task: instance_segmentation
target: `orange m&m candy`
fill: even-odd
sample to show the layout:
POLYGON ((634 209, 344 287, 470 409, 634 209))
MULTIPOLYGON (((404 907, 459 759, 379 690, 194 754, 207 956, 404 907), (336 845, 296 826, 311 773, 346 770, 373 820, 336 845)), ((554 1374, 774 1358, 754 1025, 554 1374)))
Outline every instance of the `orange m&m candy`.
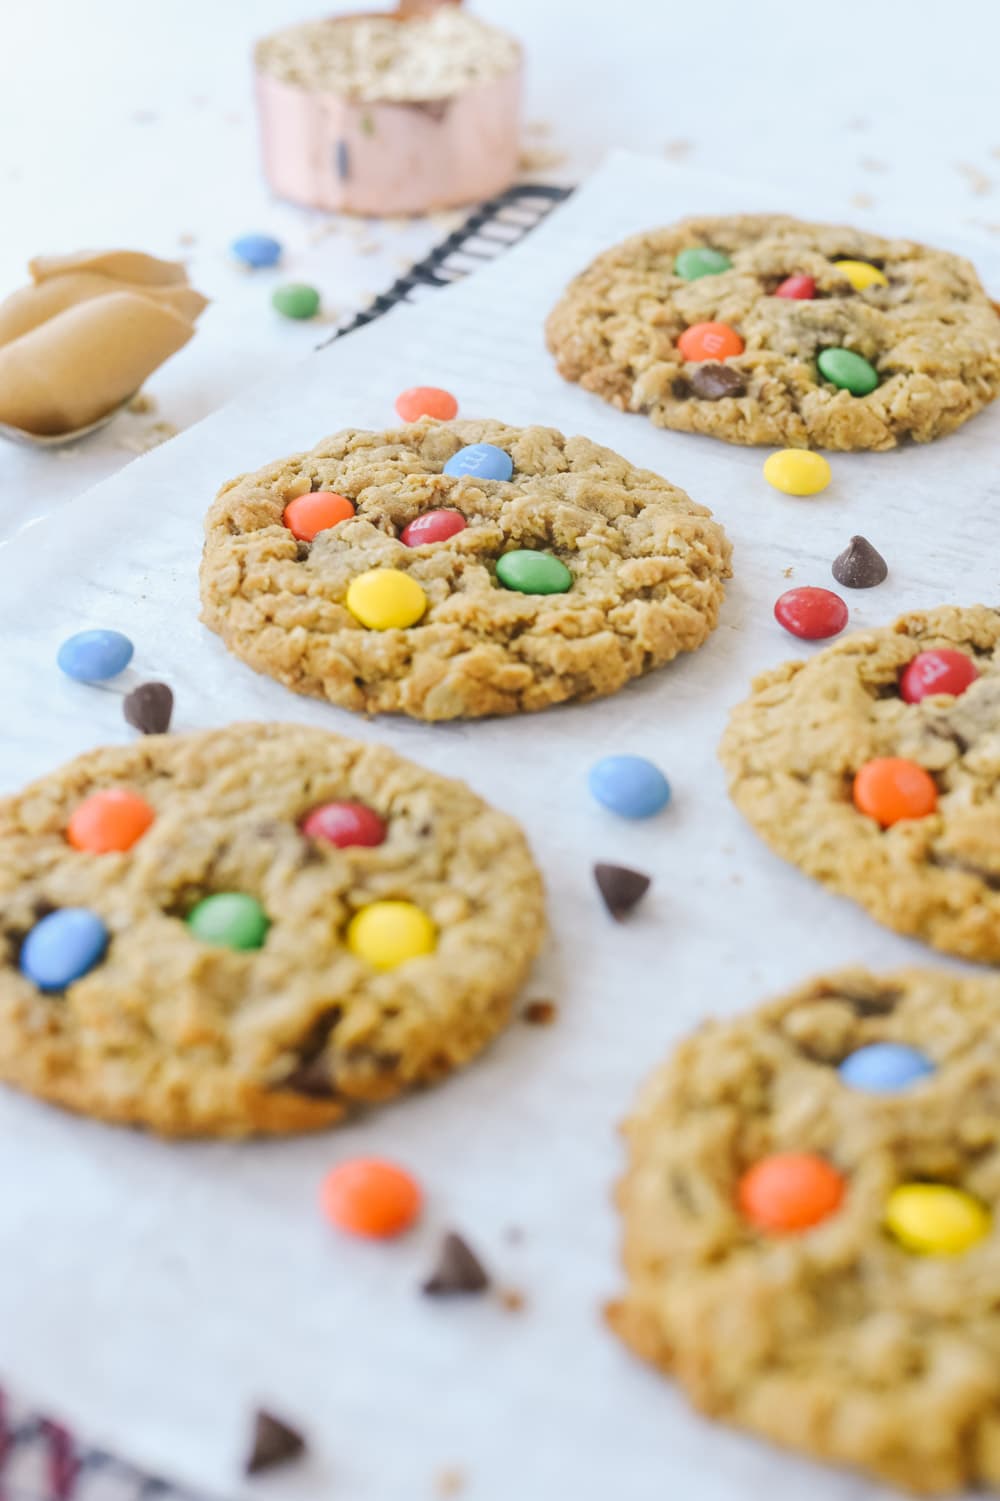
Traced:
POLYGON ((69 819, 66 832, 67 840, 74 848, 91 853, 123 852, 131 848, 154 821, 154 811, 144 799, 131 791, 115 788, 95 792, 78 805, 69 819))
POLYGON ((903 758, 887 757, 873 759, 862 766, 855 776, 853 786, 853 799, 858 811, 877 820, 884 828, 902 820, 926 817, 935 810, 937 803, 937 788, 930 774, 915 762, 903 758))
POLYGON ((286 506, 283 517, 284 523, 298 540, 310 542, 320 533, 355 515, 355 506, 348 498, 335 492, 318 491, 297 497, 286 506))
POLYGON ((724 360, 738 355, 744 351, 744 342, 738 333, 727 324, 716 322, 707 322, 690 326, 678 338, 678 348, 686 361, 695 362, 710 360, 724 360))
POLYGON ((409 1229, 418 1218, 422 1205, 422 1194, 418 1184, 405 1170, 388 1161, 372 1158, 359 1158, 342 1162, 327 1175, 321 1187, 321 1203, 325 1216, 334 1226, 351 1234, 371 1238, 391 1238, 409 1229))
POLYGON ((832 1215, 841 1203, 845 1188, 843 1177, 823 1158, 813 1154, 786 1153, 763 1158, 742 1175, 738 1189, 738 1204, 745 1217, 758 1227, 771 1232, 793 1232, 808 1229, 832 1215))
POLYGON ((450 392, 441 388, 427 387, 414 387, 404 391, 396 398, 395 407, 397 413, 404 422, 414 422, 426 417, 442 420, 449 420, 455 417, 458 411, 458 402, 450 392))

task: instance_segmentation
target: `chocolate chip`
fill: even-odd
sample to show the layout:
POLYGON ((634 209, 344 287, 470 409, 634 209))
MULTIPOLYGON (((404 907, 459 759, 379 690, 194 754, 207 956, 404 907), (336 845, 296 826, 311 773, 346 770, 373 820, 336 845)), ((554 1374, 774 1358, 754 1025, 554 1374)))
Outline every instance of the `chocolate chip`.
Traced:
POLYGON ((713 401, 728 397, 734 397, 744 394, 746 387, 745 378, 739 371, 728 365, 708 363, 699 363, 688 377, 692 392, 700 398, 713 401))
POLYGON ((558 1014, 557 1004, 550 1000, 541 999, 528 1002, 522 1012, 522 1019, 530 1025, 547 1026, 554 1024, 558 1014))
POLYGON ((609 912, 616 921, 622 921, 644 896, 651 884, 651 878, 644 874, 626 867, 596 862, 594 866, 594 877, 600 893, 609 912))
POLYGON ((305 1440, 300 1433, 273 1415, 263 1410, 259 1410, 255 1415, 252 1445, 245 1464, 245 1473, 250 1475, 282 1465, 302 1455, 306 1449, 305 1440))
POLYGON ((884 581, 888 573, 888 567, 886 561, 867 539, 859 535, 854 535, 847 547, 832 563, 832 573, 836 581, 845 587, 855 589, 871 588, 884 581))
POLYGON ((165 734, 170 725, 174 699, 172 691, 168 685, 158 682, 147 682, 140 685, 126 695, 123 701, 123 711, 126 722, 143 734, 165 734))
POLYGON ((464 1240, 453 1231, 444 1236, 436 1265, 430 1276, 422 1285, 423 1294, 434 1297, 480 1293, 489 1287, 490 1279, 480 1260, 464 1240))
POLYGON ((823 985, 816 990, 815 999, 830 999, 847 1005, 860 1017, 864 1018, 889 1015, 903 997, 903 991, 891 988, 863 990, 852 990, 845 986, 832 986, 823 985))
POLYGON ((331 1072, 331 1062, 327 1051, 332 1033, 342 1017, 342 1008, 334 1007, 319 1016, 298 1046, 299 1061, 295 1068, 280 1083, 279 1088, 291 1090, 315 1099, 333 1098, 336 1093, 331 1072))

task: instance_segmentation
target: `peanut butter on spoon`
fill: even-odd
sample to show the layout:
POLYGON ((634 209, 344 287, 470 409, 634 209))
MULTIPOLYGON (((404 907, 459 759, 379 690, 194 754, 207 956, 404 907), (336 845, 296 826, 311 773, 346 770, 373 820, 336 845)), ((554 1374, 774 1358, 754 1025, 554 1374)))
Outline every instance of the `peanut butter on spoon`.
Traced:
POLYGON ((138 390, 151 373, 192 338, 195 322, 208 300, 189 285, 184 265, 131 251, 105 251, 36 258, 28 264, 33 283, 12 293, 0 306, 0 424, 40 437, 72 434, 99 422, 138 390))

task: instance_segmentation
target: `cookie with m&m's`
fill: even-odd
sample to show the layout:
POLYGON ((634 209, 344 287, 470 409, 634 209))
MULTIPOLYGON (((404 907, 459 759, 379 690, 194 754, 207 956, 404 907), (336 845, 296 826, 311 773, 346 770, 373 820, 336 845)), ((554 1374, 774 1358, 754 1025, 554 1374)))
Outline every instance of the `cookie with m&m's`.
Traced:
POLYGON ((822 977, 757 1010, 701 1026, 647 1084, 626 1127, 629 1161, 617 1195, 624 1228, 625 1291, 608 1311, 611 1327, 637 1353, 673 1377, 702 1411, 819 1460, 856 1467, 892 1484, 934 1494, 1000 1486, 1000 1073, 997 1037, 1000 979, 915 969, 880 976, 854 969, 822 977))
POLYGON ((422 420, 388 433, 348 430, 224 486, 209 513, 201 576, 202 618, 240 659, 292 689, 361 712, 399 712, 428 721, 506 715, 614 693, 635 678, 702 644, 716 623, 730 566, 730 545, 711 514, 666 480, 587 440, 541 427, 514 428, 495 422, 422 420))
POLYGON ((144 737, 140 743, 86 753, 0 804, 0 1079, 56 1104, 109 1121, 146 1126, 165 1135, 235 1136, 313 1130, 334 1124, 352 1110, 440 1080, 473 1058, 503 1027, 544 935, 544 901, 540 878, 520 828, 467 789, 379 747, 294 724, 244 724, 210 732, 144 737))
POLYGON ((905 439, 928 441, 953 431, 1000 394, 1000 319, 970 263, 952 253, 843 226, 810 223, 778 214, 694 218, 638 235, 602 254, 571 283, 547 320, 548 343, 562 375, 626 411, 646 413, 657 426, 710 435, 734 443, 850 450, 885 450, 905 439))
POLYGON ((835 891, 858 902, 884 925, 961 957, 1000 964, 1000 611, 981 606, 947 607, 904 615, 889 627, 846 635, 807 660, 790 661, 756 678, 750 697, 733 711, 719 749, 734 803, 773 850, 835 891))

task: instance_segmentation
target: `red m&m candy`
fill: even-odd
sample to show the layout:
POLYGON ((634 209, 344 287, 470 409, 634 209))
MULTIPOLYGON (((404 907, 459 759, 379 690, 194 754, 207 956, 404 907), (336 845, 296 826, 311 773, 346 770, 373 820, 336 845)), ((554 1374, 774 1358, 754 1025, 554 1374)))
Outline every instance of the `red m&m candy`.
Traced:
POLYGON ((925 697, 939 694, 959 696, 980 676, 976 665, 966 653, 949 649, 934 649, 918 653, 904 670, 900 680, 901 697, 908 703, 918 703, 925 697))
POLYGON ((405 390, 396 398, 395 407, 398 415, 404 422, 414 422, 426 417, 442 420, 450 420, 456 416, 458 409, 458 402, 450 392, 441 388, 427 387, 416 387, 405 390))
POLYGON ((815 298, 816 284, 813 277, 802 274, 797 274, 787 277, 776 289, 774 295, 783 298, 799 300, 811 300, 815 298))
POLYGON ((95 792, 78 804, 67 823, 66 838, 75 849, 96 854, 125 851, 131 848, 153 823, 155 817, 154 810, 141 796, 126 789, 113 788, 95 792))
POLYGON ((334 492, 318 491, 297 497, 286 506, 283 517, 284 523, 298 540, 310 542, 320 533, 355 515, 355 506, 348 498, 334 492))
POLYGON ((355 846, 376 847, 384 841, 387 831, 385 821, 370 807, 356 802, 343 801, 324 804, 313 809, 302 822, 301 830, 308 837, 324 840, 340 848, 355 846))
POLYGON ((777 1233, 801 1231, 816 1225, 834 1213, 842 1202, 845 1186, 841 1174, 821 1156, 805 1153, 785 1153, 763 1158, 742 1175, 738 1189, 738 1204, 744 1216, 761 1229, 777 1233))
POLYGON ((847 623, 848 611, 846 604, 838 595, 826 589, 806 586, 789 590, 780 596, 774 607, 775 618, 789 632, 803 639, 812 640, 825 639, 839 633, 847 623))
POLYGON ((739 334, 727 324, 716 322, 705 322, 688 327, 678 338, 678 349, 686 361, 697 362, 708 360, 724 360, 738 355, 744 351, 744 342, 739 334))
POLYGON ((401 541, 410 548, 446 540, 467 527, 466 518, 457 510, 442 508, 428 511, 416 517, 405 527, 400 535, 401 541))

